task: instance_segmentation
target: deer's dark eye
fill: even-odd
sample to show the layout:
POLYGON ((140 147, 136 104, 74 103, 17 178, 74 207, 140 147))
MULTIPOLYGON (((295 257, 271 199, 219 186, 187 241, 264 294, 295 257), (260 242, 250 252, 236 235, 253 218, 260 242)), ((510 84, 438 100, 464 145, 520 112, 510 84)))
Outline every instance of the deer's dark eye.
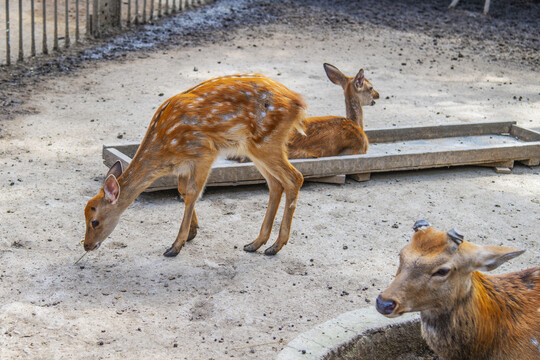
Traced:
POLYGON ((432 276, 445 277, 443 276, 449 275, 447 274, 451 271, 448 269, 442 268, 440 269, 434 273, 433 274, 432 276))
POLYGON ((91 222, 92 227, 95 228, 99 226, 99 221, 95 220, 91 222))

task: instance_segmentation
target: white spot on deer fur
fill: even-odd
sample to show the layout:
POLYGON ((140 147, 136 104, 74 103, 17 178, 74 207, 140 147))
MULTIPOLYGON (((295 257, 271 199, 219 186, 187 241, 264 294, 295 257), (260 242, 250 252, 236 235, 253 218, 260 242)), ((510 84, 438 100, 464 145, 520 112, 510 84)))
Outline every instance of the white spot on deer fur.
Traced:
POLYGON ((229 120, 233 119, 234 116, 231 114, 226 114, 222 116, 223 120, 226 121, 231 121, 229 120))
POLYGON ((229 134, 233 134, 244 128, 244 125, 242 124, 236 124, 227 131, 229 134))
POLYGON ((262 93, 261 97, 262 99, 266 99, 267 95, 266 93, 262 93))
POLYGON ((267 109, 269 110, 267 111, 273 111, 275 109, 274 106, 270 105, 267 109))
POLYGON ((266 117, 267 113, 266 115, 266 112, 262 111, 264 112, 261 112, 261 117, 264 117, 262 118, 266 117))
POLYGON ((174 130, 182 124, 179 123, 177 123, 175 124, 168 129, 167 130, 165 133, 167 135, 168 135, 174 131, 174 130))
POLYGON ((199 101, 203 101, 204 99, 200 97, 197 97, 196 100, 199 101))
POLYGON ((178 140, 177 139, 173 139, 172 141, 171 139, 170 145, 173 146, 177 144, 178 142, 178 140))

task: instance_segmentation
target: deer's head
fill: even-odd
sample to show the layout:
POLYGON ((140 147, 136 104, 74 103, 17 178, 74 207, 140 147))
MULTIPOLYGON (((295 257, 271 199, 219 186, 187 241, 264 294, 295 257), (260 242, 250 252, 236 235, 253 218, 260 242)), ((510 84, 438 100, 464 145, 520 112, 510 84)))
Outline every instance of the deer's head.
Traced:
POLYGON ((414 226, 415 232, 410 243, 401 250, 399 267, 395 278, 388 288, 378 296, 376 306, 378 311, 382 314, 389 317, 396 317, 408 312, 431 310, 438 310, 449 308, 466 295, 471 287, 471 273, 478 270, 491 271, 507 261, 525 252, 502 246, 480 246, 464 241, 463 236, 453 229, 447 232, 436 230, 425 220, 418 220, 414 226))
POLYGON ((349 77, 345 75, 336 67, 330 64, 325 63, 324 68, 328 77, 334 84, 339 85, 343 88, 346 99, 357 99, 358 103, 362 106, 374 105, 376 99, 379 99, 379 94, 373 87, 370 81, 365 78, 363 68, 353 77, 349 77))
POLYGON ((84 243, 84 249, 87 251, 97 249, 101 244, 112 232, 118 223, 121 212, 118 208, 118 200, 120 193, 120 186, 117 179, 122 173, 122 165, 118 160, 110 169, 107 174, 102 187, 97 195, 90 200, 87 204, 84 211, 85 215, 86 229, 84 243))

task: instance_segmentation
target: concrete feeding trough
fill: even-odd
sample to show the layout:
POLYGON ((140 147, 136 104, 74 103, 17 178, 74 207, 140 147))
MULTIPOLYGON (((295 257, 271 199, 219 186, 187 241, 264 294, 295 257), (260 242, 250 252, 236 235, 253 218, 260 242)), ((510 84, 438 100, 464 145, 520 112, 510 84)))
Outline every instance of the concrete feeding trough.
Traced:
MULTIPOLYGON (((368 154, 317 158, 313 159, 292 159, 291 163, 302 173, 307 181, 314 181, 336 183, 344 183, 346 175, 360 182, 369 180, 371 173, 470 165, 489 166, 501 173, 510 173, 516 160, 528 166, 537 166, 540 162, 540 133, 519 126, 514 122, 494 122, 381 129, 366 130, 370 143, 368 154)), ((206 186, 229 186, 255 184, 266 182, 262 176, 251 162, 243 163, 222 159, 215 161, 206 186)), ((119 160, 127 167, 139 146, 138 143, 103 145, 103 163, 109 167, 119 160)), ((177 188, 177 179, 173 176, 167 176, 157 180, 146 191, 173 189, 177 188)))
POLYGON ((287 344, 275 360, 366 360, 370 359, 387 360, 400 360, 439 359, 429 348, 421 336, 420 329, 420 322, 418 314, 407 314, 395 319, 389 319, 384 317, 376 311, 374 307, 355 310, 343 314, 320 325, 313 329, 303 333, 287 344))

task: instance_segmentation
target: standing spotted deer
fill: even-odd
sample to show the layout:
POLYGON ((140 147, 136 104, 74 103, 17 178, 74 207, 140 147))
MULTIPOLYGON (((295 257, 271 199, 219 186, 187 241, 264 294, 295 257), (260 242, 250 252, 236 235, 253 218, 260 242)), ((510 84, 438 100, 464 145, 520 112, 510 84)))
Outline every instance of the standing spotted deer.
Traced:
POLYGON ((348 77, 333 65, 325 63, 324 68, 328 77, 334 84, 339 85, 343 88, 346 108, 346 117, 331 116, 315 117, 306 118, 305 134, 294 134, 288 142, 289 159, 304 158, 313 158, 344 155, 363 154, 367 152, 369 145, 368 139, 364 131, 363 119, 364 119, 362 106, 373 105, 380 95, 374 89, 370 81, 365 78, 363 68, 353 77, 348 77))
POLYGON ((399 267, 394 281, 377 297, 377 310, 385 316, 396 317, 408 312, 420 311, 422 334, 428 344, 438 355, 447 360, 458 359, 498 360, 509 359, 531 360, 540 358, 540 266, 518 272, 494 276, 485 275, 476 270, 493 270, 505 262, 518 256, 525 252, 502 246, 480 246, 464 241, 462 236, 453 229, 446 233, 433 228, 424 220, 418 220, 414 226, 415 232, 410 243, 401 250, 399 267))
POLYGON ((168 257, 176 256, 186 241, 196 235, 198 221, 194 206, 204 187, 214 161, 220 153, 242 154, 250 157, 267 181, 270 193, 268 207, 259 235, 256 240, 244 247, 245 251, 254 252, 268 241, 283 191, 286 197, 283 217, 278 237, 275 243, 264 252, 268 255, 274 255, 287 243, 300 187, 304 178, 287 160, 285 143, 294 130, 302 131, 306 105, 300 95, 291 91, 278 82, 259 74, 247 74, 221 77, 209 80, 171 98, 161 105, 156 112, 132 161, 124 171, 119 161, 111 167, 98 194, 87 203, 85 210, 86 228, 84 247, 86 251, 98 248, 116 226, 123 211, 155 180, 165 175, 174 174, 178 176, 178 189, 185 202, 185 211, 177 238, 164 255, 168 257))

